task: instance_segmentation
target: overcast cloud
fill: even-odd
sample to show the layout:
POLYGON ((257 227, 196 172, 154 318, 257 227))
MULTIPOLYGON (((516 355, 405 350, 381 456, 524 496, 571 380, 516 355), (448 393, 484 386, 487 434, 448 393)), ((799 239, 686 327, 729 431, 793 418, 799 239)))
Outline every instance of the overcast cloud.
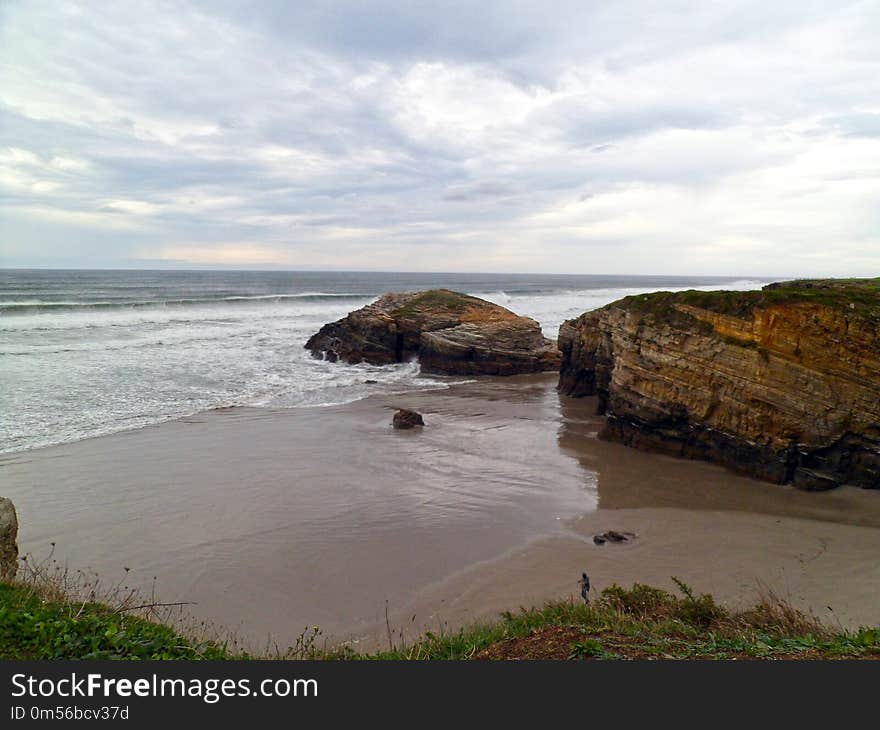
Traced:
POLYGON ((876 2, 480 2, 93 2, 73 3, 8 0, 0 3, 0 266, 215 267, 759 275, 880 275, 880 3, 876 2))

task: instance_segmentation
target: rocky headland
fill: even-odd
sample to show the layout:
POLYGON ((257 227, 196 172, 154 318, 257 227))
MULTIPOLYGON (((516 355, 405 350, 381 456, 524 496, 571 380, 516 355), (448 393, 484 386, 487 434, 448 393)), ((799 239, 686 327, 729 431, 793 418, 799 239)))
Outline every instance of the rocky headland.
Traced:
POLYGON ((880 489, 880 279, 808 280, 772 284, 759 291, 665 292, 628 297, 564 323, 559 330, 559 347, 562 352, 559 391, 572 396, 597 395, 599 411, 607 417, 601 437, 644 449, 720 463, 740 473, 809 490, 829 489, 844 484, 880 489))
POLYGON ((508 375, 558 370, 560 362, 560 354, 555 343, 544 337, 537 321, 516 314, 500 306, 478 298, 443 289, 412 293, 391 293, 335 322, 326 325, 304 345, 314 356, 333 361, 341 360, 351 363, 365 362, 380 365, 406 361, 418 356, 422 372, 457 375, 508 375))

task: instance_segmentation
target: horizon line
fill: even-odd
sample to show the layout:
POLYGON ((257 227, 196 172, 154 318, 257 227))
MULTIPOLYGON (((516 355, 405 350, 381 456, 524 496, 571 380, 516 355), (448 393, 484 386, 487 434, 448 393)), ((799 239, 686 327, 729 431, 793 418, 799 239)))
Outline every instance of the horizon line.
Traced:
POLYGON ((284 267, 266 268, 233 267, 229 268, 209 266, 185 267, 163 267, 159 268, 112 266, 0 266, 0 271, 73 271, 162 272, 171 271, 175 272, 280 273, 325 273, 392 274, 447 275, 542 276, 588 277, 699 278, 749 279, 796 278, 852 278, 854 277, 780 274, 732 274, 710 273, 616 273, 612 272, 588 273, 517 271, 453 271, 431 270, 357 269, 334 269, 288 268, 284 267))

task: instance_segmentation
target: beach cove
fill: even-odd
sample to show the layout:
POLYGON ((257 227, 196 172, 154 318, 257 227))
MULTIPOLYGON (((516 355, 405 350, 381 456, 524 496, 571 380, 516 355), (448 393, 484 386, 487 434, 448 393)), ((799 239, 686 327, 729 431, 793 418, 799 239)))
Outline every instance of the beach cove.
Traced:
POLYGON ((293 409, 247 408, 219 409, 141 429, 0 456, 0 479, 19 510, 21 550, 39 559, 55 546, 54 557, 74 569, 91 569, 107 584, 121 580, 153 590, 165 601, 187 601, 192 615, 235 633, 246 645, 288 644, 308 626, 319 625, 328 641, 351 641, 364 646, 384 640, 387 622, 408 634, 454 628, 511 608, 575 594, 581 569, 589 571, 597 588, 641 582, 670 587, 673 575, 726 602, 748 603, 762 587, 847 628, 878 623, 880 505, 875 492, 845 487, 826 493, 806 493, 737 476, 717 466, 638 451, 596 439, 602 421, 591 398, 573 399, 557 394, 555 374, 483 378, 445 388, 374 396, 338 406, 293 409), (412 407, 424 414, 427 426, 420 432, 396 432, 389 426, 394 408, 412 407), (594 545, 591 535, 610 529, 632 531, 637 537, 627 545, 594 545))

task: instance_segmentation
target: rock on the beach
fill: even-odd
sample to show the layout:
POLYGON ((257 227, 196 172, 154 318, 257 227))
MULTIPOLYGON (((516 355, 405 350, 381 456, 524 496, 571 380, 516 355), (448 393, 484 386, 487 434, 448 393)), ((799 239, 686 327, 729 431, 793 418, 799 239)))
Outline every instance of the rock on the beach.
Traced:
POLYGON ((391 293, 335 322, 326 325, 304 345, 313 355, 332 361, 342 360, 351 363, 366 362, 379 365, 402 362, 418 356, 423 373, 474 375, 482 374, 503 375, 559 370, 560 356, 556 344, 544 337, 537 321, 516 314, 500 306, 478 298, 443 289, 412 293, 391 293))
POLYGON ((635 447, 720 463, 740 473, 813 491, 831 489, 842 483, 880 489, 880 280, 808 280, 769 285, 758 291, 663 292, 630 296, 562 324, 558 342, 563 356, 558 390, 572 396, 596 395, 599 411, 607 417, 600 436, 635 447))
POLYGON ((18 565, 18 548, 17 544, 18 522, 15 508, 11 500, 5 497, 0 497, 0 579, 11 580, 16 576, 18 565))
POLYGON ((424 426, 424 421, 422 415, 415 411, 407 409, 400 409, 394 414, 392 424, 395 429, 410 429, 419 426, 424 426))
POLYGON ((630 542, 635 536, 635 534, 630 532, 619 532, 614 530, 610 530, 593 536, 593 542, 597 545, 603 545, 608 542, 615 543, 621 543, 630 542))
POLYGON ((827 491, 840 486, 840 482, 833 476, 802 467, 798 467, 794 472, 792 480, 792 485, 797 488, 806 491, 827 491))

